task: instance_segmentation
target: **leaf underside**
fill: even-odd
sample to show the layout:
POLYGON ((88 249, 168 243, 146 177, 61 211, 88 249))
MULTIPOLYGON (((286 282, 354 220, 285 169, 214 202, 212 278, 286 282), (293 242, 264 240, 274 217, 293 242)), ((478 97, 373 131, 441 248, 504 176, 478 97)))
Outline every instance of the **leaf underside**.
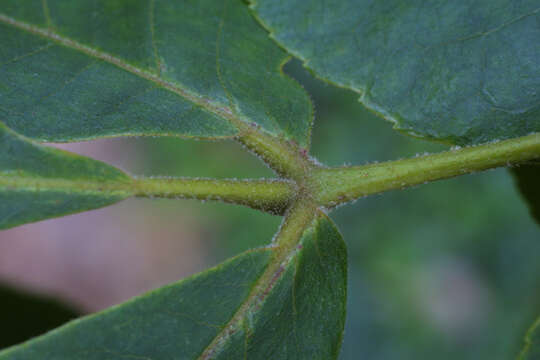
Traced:
MULTIPOLYGON (((233 137, 243 125, 294 141, 308 148, 312 116, 311 102, 302 87, 280 71, 287 56, 267 35, 240 0, 208 0, 193 2, 103 0, 94 1, 31 0, 27 1, 4 0, 0 9, 0 120, 11 130, 36 141, 71 141, 125 135, 160 135, 205 138, 233 137)), ((110 191, 100 195, 101 189, 83 184, 85 180, 102 181, 106 184, 119 179, 100 178, 100 172, 107 167, 80 158, 78 165, 70 163, 61 164, 65 157, 45 166, 51 171, 44 176, 38 160, 31 164, 24 157, 38 157, 36 144, 28 145, 34 153, 15 152, 0 154, 0 229, 38 220, 104 206, 129 196, 121 191, 110 191), (16 173, 23 174, 28 185, 24 191, 9 185, 18 179, 8 176, 16 173), (49 187, 33 182, 36 176, 54 179, 56 183, 49 187), (60 186, 62 182, 70 182, 75 175, 78 182, 73 190, 60 186), (98 173, 92 175, 92 166, 98 173)), ((1 149, 10 148, 25 141, 2 127, 1 149)), ((39 152, 50 153, 42 147, 39 152)))
MULTIPOLYGON (((440 0, 427 2, 422 0, 400 1, 343 0, 331 5, 319 0, 250 0, 256 15, 275 40, 288 51, 298 57, 321 78, 359 93, 361 103, 395 124, 395 128, 411 135, 461 145, 470 145, 523 136, 540 131, 540 28, 538 24, 540 9, 538 1, 489 0, 471 1, 440 0)), ((521 191, 531 204, 532 214, 538 220, 540 203, 538 197, 538 175, 532 167, 516 171, 521 191)))
MULTIPOLYGON (((102 0, 94 1, 32 0, 4 0, 0 12, 0 221, 0 229, 46 218, 107 205, 132 195, 125 184, 133 180, 125 174, 103 163, 40 145, 34 141, 71 141, 125 135, 163 135, 215 139, 236 136, 242 131, 261 131, 308 149, 313 112, 309 98, 300 85, 282 73, 281 67, 288 57, 266 34, 241 0, 203 0, 194 2, 102 0)), ((1 352, 0 359, 122 359, 135 357, 156 359, 265 358, 333 359, 339 354, 345 318, 346 282, 346 250, 340 235, 329 219, 321 215, 305 230, 292 254, 277 246, 249 251, 213 269, 101 312, 72 322, 47 334, 1 352)))
POLYGON ((253 123, 271 134, 294 140, 302 146, 308 147, 312 115, 311 103, 307 95, 299 85, 280 71, 287 54, 272 42, 252 17, 242 0, 217 0, 183 1, 143 0, 130 1, 120 0, 77 1, 49 0, 3 0, 0 12, 0 116, 10 128, 26 136, 46 141, 67 141, 125 135, 167 135, 202 138, 230 137, 237 133, 237 122, 253 123))
POLYGON ((540 28, 538 24, 540 9, 538 1, 491 0, 469 1, 465 0, 409 1, 393 0, 387 1, 345 0, 333 3, 316 0, 252 0, 252 7, 273 38, 289 52, 304 60, 306 66, 313 70, 317 76, 361 94, 360 101, 395 124, 396 128, 414 135, 461 145, 468 145, 521 136, 540 131, 540 28))
MULTIPOLYGON (((254 20, 242 0, 201 0, 197 1, 133 0, 64 1, 60 0, 3 0, 0 12, 0 118, 7 126, 0 124, 0 228, 111 204, 131 195, 121 190, 104 192, 88 184, 112 185, 131 181, 127 175, 103 163, 36 144, 32 141, 66 141, 128 135, 163 135, 213 139, 234 137, 246 124, 277 137, 289 139, 308 149, 313 110, 308 96, 300 86, 280 71, 287 56, 254 20), (50 187, 36 186, 35 179, 45 179, 50 187)), ((320 77, 361 94, 360 101, 410 134, 465 145, 521 136, 540 130, 540 28, 536 25, 540 9, 536 1, 484 0, 473 2, 440 0, 436 2, 344 0, 330 6, 319 0, 275 1, 257 0, 252 7, 280 45, 301 59, 320 77)), ((346 249, 340 235, 328 218, 321 214, 304 232, 297 247, 269 278, 265 271, 275 265, 281 249, 272 246, 246 252, 217 267, 105 311, 72 322, 45 335, 0 353, 0 359, 123 359, 127 358, 176 359, 337 359, 345 320, 346 280, 346 249)), ((538 177, 524 168, 517 174, 522 191, 529 197, 538 177)), ((526 360, 538 358, 538 330, 531 330, 526 360)))
POLYGON ((525 347, 520 355, 519 360, 540 360, 540 317, 531 328, 528 332, 525 339, 525 347))
POLYGON ((346 282, 346 249, 341 237, 329 218, 321 214, 305 231, 297 249, 286 262, 281 265, 262 292, 253 292, 264 271, 272 262, 277 249, 270 247, 248 251, 214 268, 102 312, 72 322, 43 336, 0 353, 0 359, 105 359, 145 358, 166 359, 335 359, 339 351, 345 318, 346 282))
POLYGON ((81 211, 93 209, 111 204, 131 195, 122 191, 102 191, 99 186, 129 182, 130 178, 122 172, 107 164, 91 159, 53 148, 37 144, 13 132, 0 123, 0 230, 25 223, 81 211), (91 186, 97 184, 98 188, 91 186))

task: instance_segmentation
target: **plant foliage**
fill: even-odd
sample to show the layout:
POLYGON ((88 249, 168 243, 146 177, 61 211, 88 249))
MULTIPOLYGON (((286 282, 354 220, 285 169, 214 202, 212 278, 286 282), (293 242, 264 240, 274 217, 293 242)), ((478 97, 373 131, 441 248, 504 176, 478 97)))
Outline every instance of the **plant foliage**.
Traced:
POLYGON ((0 352, 0 359, 237 359, 337 359, 345 321, 347 258, 345 244, 327 212, 338 205, 369 195, 501 166, 523 164, 515 170, 519 187, 530 203, 532 213, 538 220, 538 167, 531 163, 540 157, 540 30, 537 23, 540 9, 535 1, 387 1, 343 0, 331 5, 316 0, 282 1, 201 0, 197 1, 128 0, 2 0, 0 12, 0 229, 105 206, 132 196, 209 199, 244 205, 283 216, 283 223, 269 246, 245 252, 214 268, 93 315, 78 319, 42 336, 0 352), (309 97, 301 86, 281 71, 290 54, 300 58, 318 77, 358 93, 363 104, 411 135, 469 147, 416 158, 362 166, 327 168, 309 156, 313 108, 309 97), (65 142, 108 137, 141 135, 209 139, 234 139, 261 158, 276 174, 276 179, 250 179, 150 178, 134 177, 101 162, 45 146, 39 142, 65 142))

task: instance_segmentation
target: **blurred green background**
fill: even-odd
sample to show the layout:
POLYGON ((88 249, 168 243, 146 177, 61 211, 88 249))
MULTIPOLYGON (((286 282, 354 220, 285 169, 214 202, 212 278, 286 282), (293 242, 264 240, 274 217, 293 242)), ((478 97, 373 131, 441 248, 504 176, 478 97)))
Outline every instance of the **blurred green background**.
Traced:
MULTIPOLYGON (((526 329, 540 313, 540 228, 532 220, 513 183, 513 179, 504 168, 484 173, 424 185, 416 188, 369 197, 338 209, 331 214, 341 230, 349 249, 349 281, 348 314, 341 359, 515 359, 526 329)), ((280 218, 237 206, 181 200, 130 200, 129 204, 113 206, 113 215, 140 207, 160 220, 159 226, 170 226, 177 242, 181 243, 196 235, 197 247, 192 252, 188 245, 176 254, 161 243, 158 235, 139 248, 169 254, 156 257, 149 266, 125 272, 130 276, 147 281, 143 285, 130 287, 111 298, 105 297, 112 292, 107 290, 99 302, 86 294, 83 301, 73 301, 74 297, 38 284, 39 290, 70 301, 81 311, 92 310, 170 281, 172 274, 185 274, 216 264, 246 249, 268 244, 279 224, 280 218), (183 272, 170 271, 195 256, 203 260, 183 272), (189 223, 190 232, 178 231, 179 223, 189 223)), ((316 79, 294 61, 286 65, 286 71, 298 80, 311 95, 317 111, 312 141, 312 155, 327 165, 358 164, 396 159, 445 150, 446 146, 408 137, 393 130, 390 124, 374 116, 357 102, 355 94, 326 84, 316 79)), ((135 158, 126 167, 136 175, 195 176, 226 178, 271 177, 273 173, 234 142, 205 142, 158 138, 120 140, 117 150, 135 158)), ((129 222, 109 242, 125 237, 127 246, 134 231, 129 222)), ((96 252, 106 251, 112 262, 123 262, 122 251, 89 248, 96 252)), ((0 333, 13 331, 7 317, 0 313, 0 333)), ((17 308, 12 304, 9 311, 28 312, 31 304, 17 308)), ((0 236, 0 245, 5 244, 17 235, 0 236)), ((18 276, 3 276, 10 284, 17 284, 18 276)), ((94 280, 96 289, 106 281, 103 275, 94 280)), ((27 240, 30 246, 44 243, 38 238, 27 240)), ((9 296, 0 293, 0 303, 7 303, 9 296)), ((90 235, 83 246, 93 246, 90 235)), ((32 281, 24 283, 26 288, 33 289, 32 281)), ((82 213, 77 219, 86 219, 82 213)), ((69 218, 60 224, 68 224, 69 218)))

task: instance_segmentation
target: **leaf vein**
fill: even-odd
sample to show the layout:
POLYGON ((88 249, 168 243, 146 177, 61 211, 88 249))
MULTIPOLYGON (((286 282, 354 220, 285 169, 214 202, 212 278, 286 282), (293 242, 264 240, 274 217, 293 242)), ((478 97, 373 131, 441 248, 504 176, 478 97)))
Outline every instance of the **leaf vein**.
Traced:
POLYGON ((25 58, 33 56, 47 50, 53 46, 54 46, 54 44, 49 42, 45 45, 26 53, 21 55, 19 55, 7 61, 0 64, 0 67, 16 62, 25 58))
POLYGON ((245 300, 223 328, 203 350, 197 360, 207 360, 213 357, 216 353, 220 351, 222 344, 234 333, 234 329, 245 320, 246 315, 258 311, 262 304, 265 298, 285 272, 286 267, 289 265, 290 261, 294 261, 294 254, 297 250, 296 245, 303 235, 306 228, 314 220, 315 212, 310 202, 302 199, 292 206, 284 218, 276 239, 277 246, 272 248, 274 253, 271 261, 258 279, 245 300))
POLYGON ((160 59, 156 41, 155 38, 155 0, 149 0, 149 20, 151 40, 154 58, 156 63, 156 70, 159 76, 161 73, 163 66, 160 59))
POLYGON ((44 17, 45 17, 47 28, 51 28, 52 26, 52 20, 51 18, 47 0, 42 0, 42 8, 44 17))
POLYGON ((177 82, 171 82, 164 79, 154 72, 137 67, 115 56, 69 38, 50 30, 19 21, 4 14, 0 13, 0 23, 7 25, 32 34, 48 40, 53 41, 73 50, 83 53, 91 57, 111 64, 125 71, 135 75, 166 89, 204 109, 228 121, 239 130, 244 130, 247 125, 244 120, 240 119, 237 114, 225 105, 193 92, 177 82))
POLYGON ((227 88, 221 70, 221 61, 220 57, 221 47, 221 40, 224 24, 225 19, 227 11, 228 0, 223 0, 223 11, 222 16, 218 25, 218 28, 216 36, 216 47, 215 51, 216 63, 216 75, 221 86, 226 96, 233 113, 237 114, 236 108, 234 107, 234 103, 232 95, 227 88))
POLYGON ((518 22, 529 17, 537 14, 540 12, 540 8, 536 8, 530 12, 523 14, 512 19, 500 25, 488 30, 479 32, 466 36, 445 42, 438 45, 446 45, 454 43, 469 41, 477 38, 486 37, 518 22))
MULTIPOLYGON (((92 67, 97 64, 97 61, 91 61, 76 72, 71 75, 67 80, 66 79, 62 85, 58 88, 45 95, 39 99, 36 105, 42 103, 47 99, 56 95, 70 84, 74 82, 75 80, 92 67)), ((25 114, 34 110, 30 108, 29 108, 25 114)))

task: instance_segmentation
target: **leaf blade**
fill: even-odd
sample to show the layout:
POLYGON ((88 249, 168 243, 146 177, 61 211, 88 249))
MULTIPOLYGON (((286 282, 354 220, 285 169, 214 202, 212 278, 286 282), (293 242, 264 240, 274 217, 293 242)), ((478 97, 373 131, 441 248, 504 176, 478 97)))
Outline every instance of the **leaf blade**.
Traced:
POLYGON ((337 358, 344 324, 346 287, 346 249, 339 234, 329 219, 320 214, 301 239, 302 248, 294 252, 283 270, 276 275, 275 284, 266 294, 260 293, 256 305, 232 328, 227 328, 228 321, 249 295, 255 283, 273 259, 276 248, 269 247, 246 252, 206 272, 160 289, 99 314, 90 316, 71 323, 44 336, 0 353, 0 359, 29 359, 37 356, 42 359, 52 358, 56 359, 71 358, 76 353, 79 358, 96 359, 106 356, 113 359, 120 358, 125 355, 147 357, 155 359, 221 359, 236 355, 247 356, 251 359, 267 359, 270 353, 276 358, 291 358, 320 359, 337 358), (226 328, 231 330, 226 341, 213 351, 203 353, 207 345, 226 328), (295 323, 303 325, 309 333, 312 337, 305 337, 296 344, 293 336, 295 323), (258 341, 268 334, 268 326, 277 329, 270 340, 258 341), (299 291, 296 301, 296 313, 293 309, 294 290, 299 291), (250 341, 246 342, 246 329, 250 334, 250 341), (317 303, 313 301, 315 297, 321 301, 317 303), (133 319, 126 323, 127 316, 133 319), (328 271, 318 273, 321 268, 328 271), (277 319, 275 310, 280 311, 277 319), (195 293, 197 301, 192 300, 195 293))
POLYGON ((68 3, 52 0, 47 1, 47 12, 40 5, 29 11, 30 4, 9 0, 0 15, 0 42, 4 55, 0 57, 0 75, 8 81, 0 82, 1 108, 9 126, 20 133, 42 140, 66 141, 104 136, 135 135, 168 135, 203 138, 222 138, 236 135, 239 127, 254 123, 271 134, 295 140, 303 146, 308 146, 312 112, 309 99, 300 86, 281 73, 280 67, 286 57, 285 53, 272 43, 252 19, 241 1, 224 1, 207 0, 194 3, 150 1, 79 1, 68 3), (40 17, 36 12, 49 14, 40 17))
POLYGON ((119 170, 111 166, 98 161, 34 143, 10 130, 0 122, 0 230, 31 222, 106 206, 126 198, 132 194, 128 190, 114 189, 114 185, 129 183, 131 179, 119 170))
POLYGON ((395 124, 396 128, 412 135, 463 145, 468 145, 521 136, 540 131, 539 77, 540 65, 540 34, 535 19, 540 10, 536 1, 525 1, 518 4, 509 0, 466 2, 444 1, 428 3, 417 1, 370 2, 363 0, 349 0, 327 8, 319 1, 284 1, 252 0, 252 7, 273 38, 291 53, 298 57, 320 77, 359 93, 361 102, 395 124))

